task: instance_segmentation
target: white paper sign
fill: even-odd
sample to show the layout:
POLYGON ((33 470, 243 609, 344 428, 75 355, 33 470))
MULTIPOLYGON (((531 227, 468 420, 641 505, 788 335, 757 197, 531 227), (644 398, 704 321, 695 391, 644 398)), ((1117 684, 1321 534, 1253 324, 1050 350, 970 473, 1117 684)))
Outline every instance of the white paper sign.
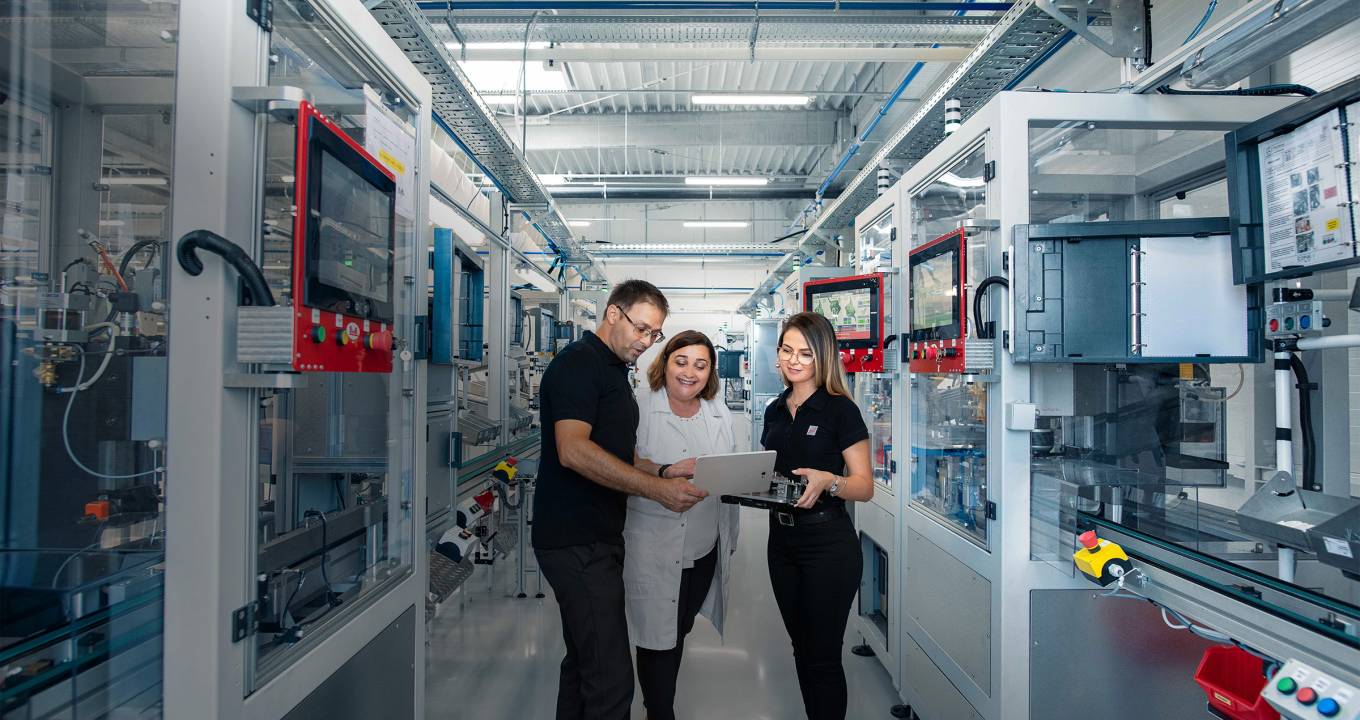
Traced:
POLYGON ((1325 545, 1327 551, 1331 554, 1346 558, 1353 559, 1354 557, 1348 543, 1342 540, 1328 537, 1323 537, 1325 545))
POLYGON ((1342 167, 1343 157, 1339 110, 1334 110, 1286 134, 1259 144, 1267 273, 1355 257, 1350 209, 1347 205, 1349 190, 1342 167))
POLYGON ((392 172, 396 178, 396 192, 395 207, 397 214, 413 220, 415 215, 415 171, 416 165, 414 132, 383 105, 375 92, 365 87, 366 104, 364 146, 369 153, 392 172))

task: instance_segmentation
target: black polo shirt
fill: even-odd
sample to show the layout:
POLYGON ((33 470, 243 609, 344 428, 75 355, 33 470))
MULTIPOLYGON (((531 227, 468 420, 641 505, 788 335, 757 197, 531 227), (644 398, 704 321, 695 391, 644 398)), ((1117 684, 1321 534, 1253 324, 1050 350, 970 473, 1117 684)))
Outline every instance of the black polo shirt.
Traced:
POLYGON ((532 541, 534 548, 550 549, 603 541, 621 544, 626 510, 626 495, 592 481, 559 463, 554 424, 560 420, 578 420, 592 425, 590 440, 626 463, 632 464, 640 415, 628 377, 628 364, 616 356, 594 333, 586 332, 581 340, 571 343, 555 356, 544 373, 540 385, 541 457, 535 490, 532 541))
MULTIPOLYGON (((799 468, 810 468, 843 475, 845 471, 844 450, 870 436, 858 406, 849 397, 829 394, 824 388, 818 388, 798 410, 796 417, 791 416, 787 406, 790 388, 774 400, 766 410, 761 440, 763 448, 777 452, 775 466, 776 472, 789 478, 795 478, 792 471, 799 468)), ((824 495, 818 500, 817 509, 824 509, 845 504, 842 499, 824 495)))

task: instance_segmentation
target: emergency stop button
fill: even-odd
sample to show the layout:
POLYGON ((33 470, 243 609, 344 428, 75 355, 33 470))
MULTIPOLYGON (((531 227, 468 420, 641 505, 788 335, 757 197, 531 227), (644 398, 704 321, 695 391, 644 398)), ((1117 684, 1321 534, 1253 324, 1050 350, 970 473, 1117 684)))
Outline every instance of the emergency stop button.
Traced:
POLYGON ((391 332, 387 331, 381 331, 373 333, 368 333, 365 338, 365 347, 370 350, 382 351, 386 352, 391 350, 393 345, 393 337, 391 332))

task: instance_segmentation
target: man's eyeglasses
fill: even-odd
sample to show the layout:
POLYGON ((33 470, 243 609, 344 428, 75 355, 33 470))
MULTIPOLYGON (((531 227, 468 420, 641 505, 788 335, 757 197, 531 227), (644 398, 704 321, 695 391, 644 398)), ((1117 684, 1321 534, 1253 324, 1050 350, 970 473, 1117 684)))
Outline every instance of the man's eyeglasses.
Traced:
POLYGON ((653 344, 661 342, 665 337, 664 333, 660 330, 655 330, 644 324, 637 323, 631 320, 622 306, 614 305, 619 309, 621 314, 634 328, 638 335, 643 337, 650 336, 651 340, 653 344))

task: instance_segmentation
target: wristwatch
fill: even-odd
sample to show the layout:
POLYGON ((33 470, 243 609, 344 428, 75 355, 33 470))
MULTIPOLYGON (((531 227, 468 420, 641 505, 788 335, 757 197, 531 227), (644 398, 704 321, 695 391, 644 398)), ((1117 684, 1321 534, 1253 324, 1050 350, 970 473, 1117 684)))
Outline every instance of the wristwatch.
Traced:
POLYGON ((834 480, 827 490, 832 497, 836 496, 841 488, 843 477, 836 475, 834 480))

